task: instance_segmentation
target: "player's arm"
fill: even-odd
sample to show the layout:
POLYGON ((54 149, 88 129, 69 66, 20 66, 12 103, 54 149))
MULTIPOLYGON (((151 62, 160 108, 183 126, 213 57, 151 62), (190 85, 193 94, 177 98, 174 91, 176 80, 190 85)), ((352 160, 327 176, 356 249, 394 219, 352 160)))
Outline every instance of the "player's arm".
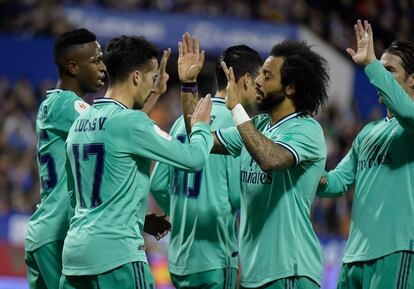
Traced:
POLYGON ((220 141, 217 135, 217 132, 216 131, 212 132, 213 142, 213 146, 211 150, 211 153, 216 154, 228 155, 230 154, 229 152, 223 144, 223 141, 220 141))
POLYGON ((165 163, 184 170, 198 171, 203 167, 209 155, 213 142, 210 131, 210 124, 209 126, 211 107, 212 105, 210 95, 200 100, 192 116, 192 129, 190 137, 191 142, 188 144, 184 144, 162 131, 148 118, 143 118, 137 114, 130 117, 140 117, 131 121, 132 125, 129 126, 129 144, 135 144, 131 146, 131 153, 136 154, 151 159, 165 163))
POLYGON ((150 191, 159 207, 162 209, 165 214, 170 215, 170 195, 169 191, 170 175, 170 166, 163 163, 157 162, 152 172, 150 181, 151 183, 150 187, 150 191))
MULTIPOLYGON (((373 40, 373 32, 370 24, 365 19, 364 27, 359 19, 354 26, 354 28, 357 44, 357 52, 351 48, 348 48, 347 51, 351 56, 355 63, 365 67, 365 72, 371 82, 376 88, 380 96, 390 111, 392 111, 399 122, 404 128, 414 133, 414 102, 401 86, 400 86, 391 73, 387 71, 377 59, 375 55, 373 40)), ((413 77, 413 74, 408 77, 413 77)))
MULTIPOLYGON (((386 70, 382 64, 377 60, 365 67, 365 72, 373 85, 375 86, 378 93, 383 100, 388 109, 392 111, 401 126, 414 133, 414 102, 406 92, 395 79, 391 72, 386 70)), ((412 75, 408 77, 414 77, 412 75)))
POLYGON ((197 78, 203 66, 204 60, 204 51, 200 51, 199 45, 197 37, 193 36, 186 32, 183 36, 181 41, 178 44, 179 57, 178 58, 178 73, 181 84, 181 101, 187 134, 189 137, 191 130, 191 117, 199 100, 198 95, 197 78))
POLYGON ((159 97, 165 93, 167 89, 167 82, 169 78, 169 76, 166 72, 166 67, 171 51, 170 47, 169 49, 165 50, 164 50, 162 58, 159 67, 156 79, 154 83, 154 86, 151 92, 151 94, 147 100, 143 108, 141 110, 149 115, 156 105, 158 101, 159 97))
POLYGON ((338 165, 335 169, 329 172, 325 172, 325 175, 321 178, 316 195, 320 197, 327 197, 331 198, 338 197, 344 194, 348 189, 355 181, 356 175, 357 165, 356 142, 355 140, 351 149, 338 165))
POLYGON ((258 131, 251 121, 248 121, 236 126, 243 140, 244 145, 252 157, 257 163, 263 171, 272 171, 287 168, 293 166, 296 162, 294 156, 295 152, 287 146, 285 147, 272 141, 258 131))

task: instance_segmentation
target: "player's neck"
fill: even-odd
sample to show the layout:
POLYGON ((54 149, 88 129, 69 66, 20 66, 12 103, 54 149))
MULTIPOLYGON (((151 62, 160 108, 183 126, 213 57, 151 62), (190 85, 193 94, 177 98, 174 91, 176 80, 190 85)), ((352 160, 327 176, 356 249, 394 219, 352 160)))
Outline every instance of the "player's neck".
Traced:
POLYGON ((274 107, 270 113, 271 117, 272 121, 271 119, 272 124, 276 123, 277 122, 286 116, 291 114, 297 111, 295 106, 293 104, 289 99, 285 99, 283 102, 278 105, 274 107))
POLYGON ((225 99, 226 95, 226 90, 218 90, 215 95, 215 97, 216 97, 220 98, 225 99))
POLYGON ((388 118, 393 118, 394 116, 394 115, 388 108, 387 110, 387 114, 388 118))
POLYGON ((80 97, 83 98, 85 94, 81 89, 79 85, 74 79, 65 77, 60 77, 58 80, 56 87, 58 89, 71 91, 73 92, 80 97))
POLYGON ((115 99, 129 108, 132 108, 134 103, 134 99, 132 95, 130 93, 129 89, 125 86, 119 85, 121 86, 110 86, 107 91, 105 95, 106 99, 107 98, 115 99))

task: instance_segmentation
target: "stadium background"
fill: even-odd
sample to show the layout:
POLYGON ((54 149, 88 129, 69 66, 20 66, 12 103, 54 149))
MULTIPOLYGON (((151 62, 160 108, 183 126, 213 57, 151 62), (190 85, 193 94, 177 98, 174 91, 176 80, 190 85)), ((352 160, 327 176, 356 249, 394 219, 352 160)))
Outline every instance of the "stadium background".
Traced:
MULTIPOLYGON (((287 38, 306 40, 329 60, 331 77, 330 99, 328 105, 316 116, 323 126, 328 149, 327 169, 332 169, 341 159, 348 150, 355 136, 366 122, 383 117, 385 111, 377 104, 376 95, 361 69, 353 65, 345 53, 345 47, 355 46, 352 26, 357 18, 370 20, 373 27, 377 54, 395 39, 412 40, 413 8, 409 1, 375 0, 342 0, 338 1, 308 0, 198 0, 78 0, 56 1, 24 0, 0 1, 0 241, 0 288, 26 288, 24 257, 24 234, 27 221, 39 199, 39 184, 36 165, 36 136, 34 126, 37 109, 46 89, 55 86, 56 74, 52 56, 53 37, 71 28, 87 27, 99 36, 99 41, 103 47, 109 38, 123 34, 134 34, 143 35, 157 44, 161 50, 171 46, 173 54, 167 68, 170 76, 168 93, 161 98, 151 116, 167 132, 175 118, 180 114, 179 91, 176 68, 177 44, 183 32, 187 31, 199 37, 202 48, 206 50, 207 61, 199 78, 199 83, 202 94, 215 91, 213 75, 214 62, 222 50, 231 45, 244 43, 259 51, 265 58, 273 44, 287 38)), ((353 192, 349 191, 344 197, 333 200, 315 198, 311 218, 324 250, 325 267, 323 289, 334 289, 348 231, 353 192)), ((157 243, 153 238, 146 238, 149 258, 159 289, 171 288, 167 268, 168 237, 157 243)), ((150 200, 150 210, 157 211, 156 205, 150 200)), ((89 94, 87 101, 91 101, 94 96, 89 94)), ((104 95, 103 90, 95 95, 104 95)))

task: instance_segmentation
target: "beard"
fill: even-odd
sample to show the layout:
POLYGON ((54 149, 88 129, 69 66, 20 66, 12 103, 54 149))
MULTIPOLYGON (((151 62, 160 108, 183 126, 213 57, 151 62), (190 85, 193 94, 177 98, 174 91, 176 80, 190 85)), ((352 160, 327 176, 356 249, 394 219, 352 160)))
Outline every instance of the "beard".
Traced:
POLYGON ((274 91, 267 93, 267 94, 257 106, 260 111, 270 112, 274 107, 278 105, 284 101, 286 97, 282 89, 281 91, 277 92, 278 91, 274 91))

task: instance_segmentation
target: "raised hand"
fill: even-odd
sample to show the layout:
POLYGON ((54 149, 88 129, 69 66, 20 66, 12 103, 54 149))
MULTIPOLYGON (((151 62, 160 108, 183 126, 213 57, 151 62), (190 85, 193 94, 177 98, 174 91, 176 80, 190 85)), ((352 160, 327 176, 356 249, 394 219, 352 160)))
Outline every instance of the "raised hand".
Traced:
POLYGON ((373 40, 373 34, 371 26, 367 20, 364 21, 364 27, 362 24, 361 20, 357 20, 357 22, 354 26, 354 28, 357 44, 357 51, 351 48, 347 48, 346 50, 356 64, 365 66, 373 62, 377 59, 375 55, 373 40))
POLYGON ((226 97, 226 105, 229 110, 233 109, 236 105, 240 103, 240 97, 238 92, 238 88, 236 83, 234 73, 232 67, 228 68, 226 64, 225 64, 222 60, 221 65, 226 76, 228 81, 226 89, 227 94, 226 97))
POLYGON ((193 114, 192 113, 191 120, 191 126, 192 128, 194 124, 198 122, 204 122, 209 124, 210 123, 211 115, 212 102, 211 101, 211 96, 212 95, 208 94, 205 98, 201 98, 198 102, 193 114))
POLYGON ((160 62, 160 63, 157 75, 154 85, 153 89, 153 93, 160 95, 164 94, 166 92, 167 88, 167 82, 169 78, 169 76, 166 72, 166 67, 168 60, 169 57, 171 53, 171 49, 169 48, 168 50, 164 50, 162 58, 160 62))
POLYGON ((179 55, 178 60, 178 70, 179 78, 181 82, 197 82, 197 77, 202 68, 204 63, 205 54, 204 50, 200 52, 199 43, 197 37, 193 36, 193 38, 187 31, 183 36, 181 41, 178 44, 179 55))
POLYGON ((153 236, 158 240, 159 240, 168 234, 169 231, 171 231, 171 224, 168 220, 166 216, 167 215, 159 216, 158 216, 154 213, 146 214, 143 231, 153 236))

